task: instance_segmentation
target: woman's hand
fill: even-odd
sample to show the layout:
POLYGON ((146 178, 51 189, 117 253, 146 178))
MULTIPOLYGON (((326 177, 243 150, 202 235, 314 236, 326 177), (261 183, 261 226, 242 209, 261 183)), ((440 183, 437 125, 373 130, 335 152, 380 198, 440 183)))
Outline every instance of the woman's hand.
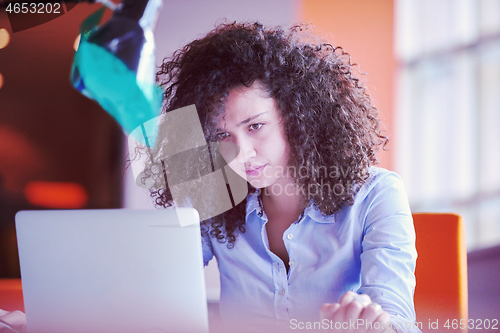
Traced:
POLYGON ((24 313, 20 311, 14 311, 10 312, 2 310, 0 310, 0 332, 3 333, 18 333, 16 332, 22 333, 26 333, 26 317, 24 313))
POLYGON ((349 290, 341 299, 339 303, 330 304, 326 303, 320 308, 320 315, 322 320, 326 319, 330 320, 330 326, 335 332, 350 333, 391 333, 395 332, 390 325, 390 315, 386 312, 382 310, 380 305, 372 302, 370 297, 365 294, 359 295, 349 290))

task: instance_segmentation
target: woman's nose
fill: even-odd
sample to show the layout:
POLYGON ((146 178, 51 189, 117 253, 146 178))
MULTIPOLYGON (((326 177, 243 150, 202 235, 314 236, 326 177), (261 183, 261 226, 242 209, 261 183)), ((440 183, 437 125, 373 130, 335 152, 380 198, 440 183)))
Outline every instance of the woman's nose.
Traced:
POLYGON ((246 163, 252 158, 256 156, 256 151, 250 139, 242 138, 237 140, 235 142, 239 149, 239 153, 237 157, 236 158, 237 162, 244 164, 246 163))

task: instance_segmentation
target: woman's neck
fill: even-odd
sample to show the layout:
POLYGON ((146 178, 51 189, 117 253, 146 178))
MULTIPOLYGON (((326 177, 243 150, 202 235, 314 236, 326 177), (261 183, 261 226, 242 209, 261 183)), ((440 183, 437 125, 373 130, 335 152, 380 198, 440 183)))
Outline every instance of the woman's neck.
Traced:
POLYGON ((284 179, 283 181, 276 183, 269 187, 262 190, 262 201, 266 214, 270 221, 278 220, 291 222, 290 224, 296 221, 306 207, 308 203, 300 192, 297 184, 296 184, 290 179, 284 179))

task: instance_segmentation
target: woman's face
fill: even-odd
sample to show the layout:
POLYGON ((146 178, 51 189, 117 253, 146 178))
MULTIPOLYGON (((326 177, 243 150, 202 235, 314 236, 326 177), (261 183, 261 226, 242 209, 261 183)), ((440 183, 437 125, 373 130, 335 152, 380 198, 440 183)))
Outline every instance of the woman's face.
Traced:
POLYGON ((217 139, 222 142, 221 149, 223 156, 227 157, 223 148, 225 142, 235 144, 239 147, 239 155, 234 159, 226 158, 231 168, 253 186, 257 188, 265 188, 281 182, 290 182, 286 176, 289 154, 289 144, 284 131, 282 118, 275 100, 267 96, 258 83, 254 83, 251 87, 239 87, 231 90, 226 101, 225 114, 218 120, 217 139))

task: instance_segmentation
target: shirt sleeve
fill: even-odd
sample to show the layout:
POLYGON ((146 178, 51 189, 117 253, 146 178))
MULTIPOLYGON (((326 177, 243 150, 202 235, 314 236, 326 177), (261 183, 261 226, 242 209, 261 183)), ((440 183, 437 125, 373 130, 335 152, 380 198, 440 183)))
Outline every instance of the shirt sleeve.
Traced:
POLYGON ((398 175, 392 172, 387 172, 373 187, 367 195, 364 215, 365 219, 362 243, 361 264, 361 287, 357 292, 367 294, 386 311, 391 315, 391 322, 395 330, 401 333, 420 332, 420 326, 416 322, 413 298, 416 283, 414 273, 417 255, 415 247, 415 231, 406 193, 402 181, 398 175))

